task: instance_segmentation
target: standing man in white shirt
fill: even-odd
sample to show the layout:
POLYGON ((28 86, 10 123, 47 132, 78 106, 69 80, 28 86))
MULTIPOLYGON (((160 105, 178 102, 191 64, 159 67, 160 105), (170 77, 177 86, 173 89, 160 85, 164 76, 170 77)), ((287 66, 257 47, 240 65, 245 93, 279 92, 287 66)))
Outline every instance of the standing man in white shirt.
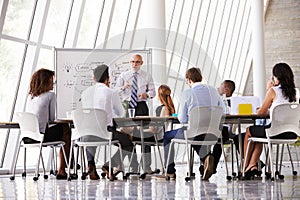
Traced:
MULTIPOLYGON (((108 87, 110 82, 109 75, 109 69, 107 65, 100 65, 95 68, 94 73, 94 81, 97 83, 83 91, 81 95, 82 107, 85 108, 96 108, 101 109, 106 111, 107 115, 107 122, 108 130, 112 132, 113 136, 113 140, 119 140, 123 151, 122 152, 125 159, 126 155, 130 156, 133 149, 133 145, 128 135, 121 133, 117 131, 112 128, 113 123, 112 118, 115 117, 120 117, 124 115, 124 110, 121 102, 119 96, 118 92, 108 87)), ((90 179, 95 180, 100 178, 97 173, 94 159, 96 147, 87 147, 87 154, 89 171, 89 175, 90 179)), ((115 167, 121 166, 121 162, 119 152, 118 150, 117 152, 112 158, 112 166, 115 167)), ((97 137, 89 136, 82 141, 93 141, 97 140, 97 137)), ((109 178, 108 170, 108 162, 101 169, 106 173, 109 178)))
MULTIPOLYGON (((131 59, 130 64, 131 62, 131 70, 121 73, 117 81, 116 87, 119 88, 122 96, 122 101, 126 102, 126 107, 135 108, 135 116, 149 116, 149 109, 147 104, 147 100, 153 98, 156 94, 155 87, 152 76, 141 68, 143 64, 143 60, 141 54, 134 54, 131 59), (135 88, 136 86, 136 94, 132 94, 135 88)), ((151 161, 151 156, 150 154, 151 150, 151 146, 145 146, 145 167, 144 171, 151 172, 151 167, 150 169, 151 161)), ((134 128, 133 135, 139 137, 138 131, 134 128)))
POLYGON ((153 98, 156 94, 155 87, 152 76, 150 74, 143 70, 141 68, 143 64, 142 56, 138 54, 134 54, 136 55, 133 55, 130 62, 132 67, 131 70, 129 70, 120 74, 120 76, 117 81, 116 86, 118 88, 120 88, 122 96, 122 100, 128 103, 129 106, 131 100, 132 84, 134 73, 137 73, 137 104, 135 107, 136 110, 135 113, 136 116, 143 116, 141 115, 147 116, 149 115, 149 111, 147 103, 146 104, 147 99, 153 98))

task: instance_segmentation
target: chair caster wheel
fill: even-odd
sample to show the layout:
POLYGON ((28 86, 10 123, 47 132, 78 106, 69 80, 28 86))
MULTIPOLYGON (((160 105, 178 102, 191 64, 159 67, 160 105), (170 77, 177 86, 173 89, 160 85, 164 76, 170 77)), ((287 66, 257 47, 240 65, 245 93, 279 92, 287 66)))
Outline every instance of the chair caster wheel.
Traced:
POLYGON ((293 171, 293 175, 297 175, 297 171, 293 171))
POLYGON ((114 177, 110 177, 109 180, 112 182, 115 180, 114 177))
POLYGON ((145 179, 146 178, 146 174, 144 173, 140 175, 140 179, 145 179))
POLYGON ((226 177, 228 181, 231 181, 232 179, 232 177, 230 176, 228 176, 226 177))
POLYGON ((50 175, 54 175, 54 170, 50 170, 50 175))
POLYGON ((83 176, 87 177, 89 175, 87 174, 89 173, 85 172, 84 171, 83 176))
POLYGON ((233 177, 236 177, 237 174, 234 172, 232 174, 233 177))
POLYGON ((23 172, 22 175, 22 177, 26 177, 26 172, 23 172))
POLYGON ((258 176, 261 176, 262 175, 262 171, 258 171, 258 176))
POLYGON ((188 182, 192 179, 190 177, 186 177, 185 180, 187 182, 188 182))
POLYGON ((101 173, 101 177, 104 178, 106 177, 106 173, 102 172, 104 173, 101 173))
POLYGON ((160 173, 160 169, 155 169, 154 173, 159 174, 160 173))
POLYGON ((14 180, 15 178, 16 177, 12 176, 11 175, 10 180, 14 180))
POLYGON ((270 179, 271 177, 271 173, 265 173, 266 179, 270 179))
POLYGON ((169 178, 171 177, 167 176, 164 178, 168 181, 171 179, 169 178))
POLYGON ((283 180, 284 179, 284 175, 279 175, 279 177, 278 175, 279 179, 283 180))
POLYGON ((36 181, 38 180, 38 177, 33 177, 33 180, 36 181))
POLYGON ((273 177, 272 176, 271 181, 274 181, 276 179, 273 177))
POLYGON ((71 181, 71 177, 70 177, 66 180, 71 181))
POLYGON ((82 175, 81 178, 81 180, 86 180, 86 176, 84 175, 82 175))
POLYGON ((75 174, 70 174, 70 179, 72 179, 77 180, 78 178, 78 174, 77 174, 73 173, 75 174))
POLYGON ((44 179, 48 179, 48 175, 44 175, 44 179))

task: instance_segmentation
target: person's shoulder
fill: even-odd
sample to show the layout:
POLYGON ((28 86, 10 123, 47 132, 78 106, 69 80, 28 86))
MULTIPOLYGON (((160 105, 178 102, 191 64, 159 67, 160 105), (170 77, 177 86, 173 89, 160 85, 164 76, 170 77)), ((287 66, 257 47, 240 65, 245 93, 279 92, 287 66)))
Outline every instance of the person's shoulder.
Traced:
POLYGON ((120 73, 120 76, 124 76, 130 74, 134 73, 133 72, 130 68, 129 70, 123 71, 120 73))
POLYGON ((90 86, 83 90, 81 94, 82 95, 89 93, 90 91, 94 91, 96 86, 96 84, 91 86, 90 86))
POLYGON ((152 75, 152 74, 142 69, 140 69, 139 72, 141 75, 151 77, 152 75))
POLYGON ((40 95, 43 96, 48 96, 52 98, 56 96, 54 92, 53 91, 50 91, 46 92, 40 95))
POLYGON ((193 94, 194 93, 193 88, 188 88, 184 90, 183 90, 181 94, 183 96, 188 96, 193 94))

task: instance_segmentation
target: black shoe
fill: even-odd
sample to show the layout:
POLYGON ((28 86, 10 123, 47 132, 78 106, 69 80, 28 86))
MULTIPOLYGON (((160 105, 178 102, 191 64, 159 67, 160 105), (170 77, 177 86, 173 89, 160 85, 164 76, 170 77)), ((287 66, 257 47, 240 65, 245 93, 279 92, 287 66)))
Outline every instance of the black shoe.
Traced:
POLYGON ((200 165, 199 170, 201 176, 203 176, 204 172, 204 166, 202 165, 200 165))
POLYGON ((90 179, 93 180, 99 180, 100 178, 100 177, 97 172, 96 170, 96 166, 92 164, 88 164, 88 169, 89 167, 88 174, 90 179))
POLYGON ((101 169, 102 169, 102 170, 106 175, 109 180, 110 178, 112 175, 113 179, 113 180, 117 180, 117 177, 116 179, 114 172, 113 174, 113 170, 111 167, 110 173, 111 171, 111 175, 110 177, 109 172, 109 166, 107 165, 103 165, 101 169))
POLYGON ((254 179, 255 176, 258 176, 258 170, 255 168, 254 170, 253 168, 257 166, 255 166, 251 167, 248 171, 245 172, 245 178, 246 180, 250 180, 254 179))
POLYGON ((66 180, 68 176, 67 174, 57 174, 56 177, 57 180, 66 180))

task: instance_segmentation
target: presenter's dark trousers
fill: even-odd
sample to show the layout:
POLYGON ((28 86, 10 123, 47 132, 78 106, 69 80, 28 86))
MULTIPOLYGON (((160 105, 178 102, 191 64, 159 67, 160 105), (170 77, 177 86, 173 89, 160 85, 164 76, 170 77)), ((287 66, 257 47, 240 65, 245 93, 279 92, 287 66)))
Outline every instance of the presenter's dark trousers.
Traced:
MULTIPOLYGON (((137 102, 137 106, 135 110, 135 115, 138 116, 149 116, 149 109, 147 103, 144 101, 140 101, 142 102, 137 102)), ((145 165, 145 169, 143 170, 151 170, 151 166, 150 168, 151 162, 151 146, 149 145, 145 145, 144 148, 144 153, 145 165)), ((134 136, 136 136, 135 134, 134 136)))

